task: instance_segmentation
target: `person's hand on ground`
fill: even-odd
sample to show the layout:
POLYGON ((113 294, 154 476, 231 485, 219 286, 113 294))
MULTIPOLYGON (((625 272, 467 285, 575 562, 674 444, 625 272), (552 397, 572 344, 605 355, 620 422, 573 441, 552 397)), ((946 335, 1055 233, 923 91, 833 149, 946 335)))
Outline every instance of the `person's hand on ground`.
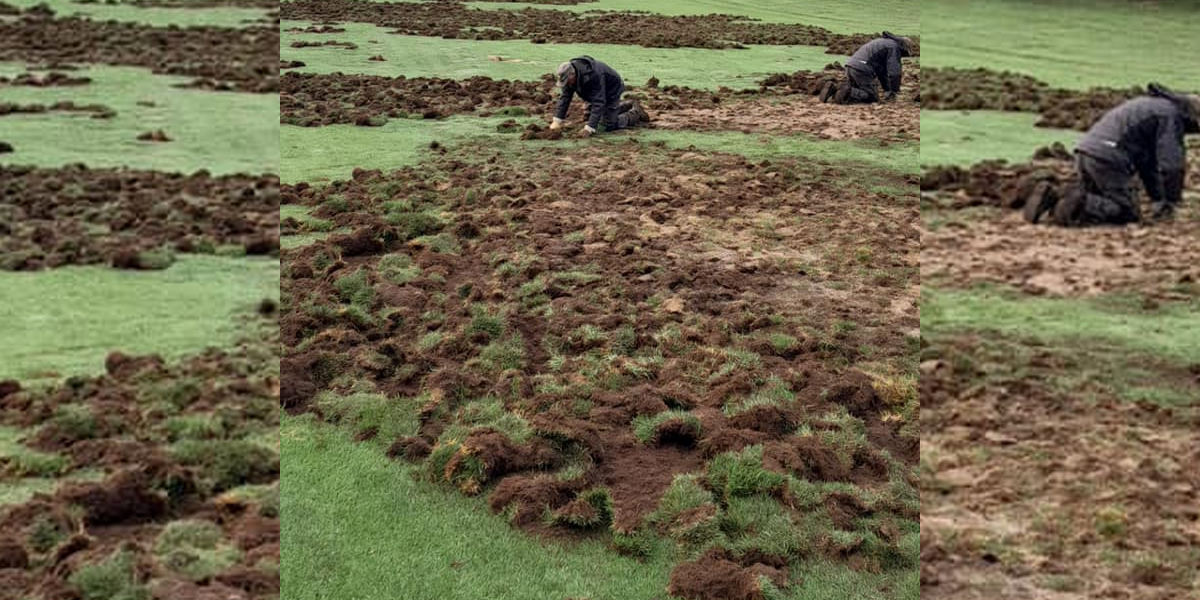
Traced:
POLYGON ((552 122, 549 128, 552 130, 557 130, 561 128, 563 122, 561 118, 555 117, 552 122))

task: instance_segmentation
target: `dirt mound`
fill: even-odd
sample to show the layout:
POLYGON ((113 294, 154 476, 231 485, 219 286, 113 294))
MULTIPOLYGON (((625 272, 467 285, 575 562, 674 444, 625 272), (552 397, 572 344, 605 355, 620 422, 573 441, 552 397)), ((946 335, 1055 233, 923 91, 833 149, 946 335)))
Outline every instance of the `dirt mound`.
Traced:
POLYGON ((0 60, 11 61, 62 63, 96 63, 150 68, 154 73, 197 77, 188 86, 207 89, 268 93, 278 92, 278 68, 276 64, 279 44, 278 27, 255 25, 237 29, 214 27, 155 27, 131 22, 99 21, 75 17, 58 18, 50 11, 39 10, 35 7, 24 12, 19 19, 0 20, 0 60), (45 40, 60 40, 48 45, 45 40))
POLYGON ((279 189, 276 175, 253 177, 242 175, 214 177, 202 171, 189 176, 148 171, 95 169, 78 166, 53 169, 0 166, 0 209, 10 222, 0 224, 4 234, 0 239, 1 268, 12 270, 33 270, 71 264, 91 264, 111 262, 119 255, 134 255, 167 247, 183 252, 211 252, 224 245, 242 245, 248 253, 272 253, 278 250, 278 227, 279 189))
POLYGON ((142 141, 147 141, 161 143, 173 141, 163 130, 160 129, 149 132, 143 132, 137 136, 137 140, 142 141))
POLYGON ((0 117, 16 114, 41 114, 51 112, 76 112, 89 113, 91 118, 106 119, 116 116, 116 111, 104 105, 96 104, 79 105, 69 101, 60 101, 50 105, 38 104, 32 104, 24 105, 12 103, 0 103, 0 117))
POLYGON ((23 73, 10 77, 0 76, 0 85, 38 87, 58 87, 81 86, 90 84, 92 80, 88 77, 75 77, 68 74, 56 71, 52 71, 44 74, 23 73))
POLYGON ((414 461, 425 478, 486 499, 516 525, 561 537, 604 526, 622 534, 641 530, 679 474, 703 474, 715 454, 738 450, 770 485, 759 491, 773 504, 785 475, 820 477, 802 462, 773 461, 768 444, 791 440, 802 426, 817 432, 840 432, 845 421, 862 422, 869 449, 850 451, 831 440, 831 461, 848 452, 840 480, 865 486, 890 485, 889 467, 908 468, 917 456, 896 439, 915 441, 915 429, 890 420, 869 378, 846 366, 862 359, 861 348, 872 347, 872 360, 893 361, 912 352, 906 332, 918 328, 916 307, 902 308, 915 293, 917 245, 901 243, 916 236, 917 198, 885 196, 856 186, 838 169, 799 161, 753 163, 740 156, 671 150, 630 141, 603 153, 530 145, 514 152, 481 147, 430 152, 423 164, 389 173, 357 169, 349 181, 282 186, 284 203, 308 206, 313 214, 351 232, 285 252, 283 289, 297 308, 283 315, 283 360, 283 401, 290 412, 310 410, 333 420, 343 413, 324 391, 347 393, 344 382, 371 384, 391 402, 414 403, 416 434, 390 441, 389 455, 414 461), (832 265, 800 249, 816 245, 833 255, 869 256, 872 267, 897 275, 885 281, 864 273, 860 263, 832 265), (844 224, 832 232, 824 218, 844 224))
POLYGON ((796 24, 767 23, 732 15, 670 16, 644 13, 597 11, 577 12, 548 9, 526 9, 518 11, 474 10, 459 2, 393 3, 364 3, 351 0, 303 0, 280 4, 283 19, 319 22, 364 22, 394 29, 391 33, 449 38, 492 40, 529 39, 536 43, 625 44, 652 47, 740 48, 747 44, 828 46, 852 50, 871 36, 836 34, 820 27, 796 24))
POLYGON ((786 587, 788 581, 787 570, 758 562, 743 564, 735 559, 725 550, 713 549, 694 561, 682 563, 673 570, 667 590, 671 595, 688 600, 763 600, 767 599, 759 580, 765 578, 778 588, 786 587))
MULTIPOLYGON (((514 81, 477 77, 462 79, 387 77, 362 75, 288 73, 283 76, 281 96, 281 122, 301 126, 321 126, 341 123, 370 124, 373 118, 442 118, 460 114, 487 116, 502 114, 516 116, 553 114, 558 97, 553 78, 548 76, 539 81, 514 81)), ((631 89, 629 96, 639 98, 651 113, 688 107, 710 107, 729 102, 736 96, 755 93, 751 91, 736 92, 726 89, 710 92, 677 86, 664 86, 659 88, 631 89)), ((587 112, 587 104, 576 100, 573 114, 582 115, 587 112)))
MULTIPOLYGON (((1200 532, 1177 524, 1195 522, 1200 498, 1200 472, 1190 466, 1197 457, 1194 431, 1200 417, 1194 406, 1171 408, 1117 399, 1094 386, 1063 391, 1064 381, 1096 367, 1075 350, 1073 356, 1024 343, 1020 352, 997 350, 1007 341, 992 335, 985 344, 968 336, 925 344, 920 385, 922 409, 922 462, 929 465, 921 474, 921 578, 923 598, 1049 598, 1072 597, 1163 600, 1186 597, 1195 584, 1195 563, 1185 556, 1200 543, 1200 532), (1114 556, 1131 556, 1130 561, 1108 562, 1114 556)), ((1200 391, 1195 375, 1177 367, 1146 365, 1159 386, 1169 382, 1196 398, 1200 391)))
POLYGON ((206 528, 220 546, 237 552, 235 562, 186 585, 186 597, 262 599, 278 596, 278 570, 262 567, 279 562, 278 507, 270 492, 278 479, 278 456, 253 440, 278 429, 278 379, 274 374, 280 341, 270 327, 252 329, 263 332, 230 353, 214 350, 177 362, 165 363, 152 357, 113 357, 111 373, 96 377, 76 377, 51 386, 13 392, 0 401, 0 424, 39 433, 20 442, 44 452, 54 452, 68 459, 56 489, 0 509, 0 597, 36 597, 55 589, 53 597, 78 598, 81 591, 70 582, 71 575, 86 566, 107 563, 120 553, 129 564, 135 587, 189 577, 195 557, 186 549, 163 553, 158 544, 165 532, 175 531, 169 538, 187 539, 178 522, 206 528), (49 427, 74 432, 51 447, 38 441, 49 427), (261 483, 260 491, 225 495, 224 490, 261 483), (181 423, 200 424, 190 429, 179 427, 181 423))
POLYGON ((1009 72, 997 72, 982 68, 971 69, 935 68, 927 71, 927 89, 924 108, 940 110, 993 110, 1041 113, 1041 117, 1035 126, 1042 127, 1087 130, 1109 110, 1129 99, 1146 94, 1145 89, 1139 86, 1127 89, 1095 88, 1081 91, 1055 88, 1030 76, 1009 72))
POLYGON ((337 47, 341 47, 350 50, 357 49, 358 45, 351 42, 347 42, 332 40, 328 40, 323 42, 295 41, 290 44, 290 47, 297 48, 330 46, 337 47))
MULTIPOLYGON (((759 90, 705 90, 662 84, 630 89, 626 97, 638 99, 654 119, 650 126, 663 129, 718 130, 782 133, 808 133, 824 139, 853 139, 868 137, 895 143, 919 140, 918 109, 909 102, 864 106, 831 107, 797 95, 813 93, 803 84, 811 78, 844 78, 836 63, 819 75, 806 72, 769 77, 759 90)), ((479 76, 462 80, 431 78, 386 77, 362 75, 286 73, 282 78, 281 123, 304 126, 321 126, 343 123, 377 127, 394 118, 442 118, 458 114, 532 116, 552 115, 556 106, 557 94, 552 76, 536 82, 497 80, 479 76)), ((561 139, 562 131, 550 131, 539 125, 526 125, 523 139, 561 139)), ((906 88, 915 90, 919 76, 918 67, 906 69, 906 88)), ((586 119, 587 104, 576 100, 572 115, 581 120, 586 119)), ((522 131, 520 127, 501 127, 502 132, 522 131)))

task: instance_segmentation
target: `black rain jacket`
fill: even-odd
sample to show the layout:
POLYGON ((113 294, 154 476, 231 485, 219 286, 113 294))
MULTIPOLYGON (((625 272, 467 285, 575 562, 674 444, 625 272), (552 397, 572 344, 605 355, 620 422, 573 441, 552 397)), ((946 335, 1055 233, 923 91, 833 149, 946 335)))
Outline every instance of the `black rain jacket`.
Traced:
POLYGON ((1185 134, 1200 132, 1199 115, 1193 114, 1186 98, 1170 91, 1158 84, 1150 84, 1148 95, 1130 100, 1109 111, 1082 137, 1077 147, 1078 151, 1123 169, 1129 175, 1138 174, 1152 202, 1177 204, 1181 201, 1186 169, 1185 134))
POLYGON ((901 58, 909 55, 909 48, 894 35, 889 32, 884 32, 883 37, 877 38, 861 46, 851 57, 847 62, 847 66, 863 72, 872 72, 880 82, 885 92, 892 92, 896 93, 900 92, 902 71, 901 58))
POLYGON ((565 119, 573 97, 576 94, 590 105, 589 126, 596 129, 605 113, 606 106, 617 107, 624 92, 624 82, 617 72, 607 65, 589 56, 583 56, 570 60, 578 75, 574 86, 563 86, 555 117, 565 119))

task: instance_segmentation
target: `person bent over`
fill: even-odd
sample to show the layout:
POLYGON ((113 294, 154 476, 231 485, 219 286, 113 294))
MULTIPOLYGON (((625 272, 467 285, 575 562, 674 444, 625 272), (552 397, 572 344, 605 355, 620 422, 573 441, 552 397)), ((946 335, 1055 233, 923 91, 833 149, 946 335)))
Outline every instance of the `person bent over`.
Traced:
POLYGON ((860 47, 847 62, 845 70, 847 78, 839 86, 829 81, 818 95, 822 103, 832 101, 837 104, 857 104, 874 103, 880 100, 876 87, 877 80, 885 93, 883 101, 895 101, 901 87, 902 71, 901 58, 911 55, 912 42, 910 38, 895 35, 885 31, 882 37, 874 39, 860 47))
POLYGON ((1174 93, 1159 84, 1151 83, 1147 95, 1132 99, 1107 112, 1081 139, 1075 151, 1079 184, 1068 188, 1060 199, 1048 184, 1039 184, 1026 201, 1024 215, 1029 222, 1038 223, 1047 212, 1052 214, 1053 223, 1064 226, 1122 225, 1142 221, 1135 179, 1139 178, 1151 201, 1150 221, 1171 220, 1181 202, 1186 170, 1185 134, 1200 133, 1200 95, 1183 95, 1174 93))
POLYGON ((623 81, 619 74, 609 66, 589 56, 581 56, 559 65, 556 74, 562 92, 550 129, 559 129, 567 115, 573 96, 577 95, 589 104, 588 122, 580 133, 585 137, 594 134, 603 122, 606 132, 635 126, 650 119, 636 100, 622 103, 621 99, 625 89, 623 81))

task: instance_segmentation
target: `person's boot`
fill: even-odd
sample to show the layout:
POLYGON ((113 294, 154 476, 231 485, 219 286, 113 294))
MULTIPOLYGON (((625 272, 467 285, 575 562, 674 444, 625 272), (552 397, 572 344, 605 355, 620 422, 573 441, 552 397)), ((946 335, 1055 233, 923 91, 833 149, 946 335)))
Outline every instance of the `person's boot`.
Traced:
POLYGON ((1026 200, 1023 211, 1023 215, 1026 221, 1036 225, 1046 213, 1053 210, 1059 199, 1057 193, 1050 181, 1043 181, 1036 184, 1033 190, 1026 200))
POLYGON ((834 94, 837 88, 835 81, 831 80, 827 80, 823 85, 818 96, 821 103, 828 103, 830 99, 834 94))
POLYGON ((646 111, 638 100, 633 100, 631 103, 630 113, 636 115, 638 124, 646 124, 650 122, 650 117, 646 111))
POLYGON ((848 81, 842 84, 837 90, 833 98, 833 102, 837 104, 846 104, 851 97, 852 87, 848 81))
POLYGON ((1174 221, 1175 217, 1175 206, 1166 203, 1153 205, 1149 217, 1149 223, 1165 223, 1174 221))

